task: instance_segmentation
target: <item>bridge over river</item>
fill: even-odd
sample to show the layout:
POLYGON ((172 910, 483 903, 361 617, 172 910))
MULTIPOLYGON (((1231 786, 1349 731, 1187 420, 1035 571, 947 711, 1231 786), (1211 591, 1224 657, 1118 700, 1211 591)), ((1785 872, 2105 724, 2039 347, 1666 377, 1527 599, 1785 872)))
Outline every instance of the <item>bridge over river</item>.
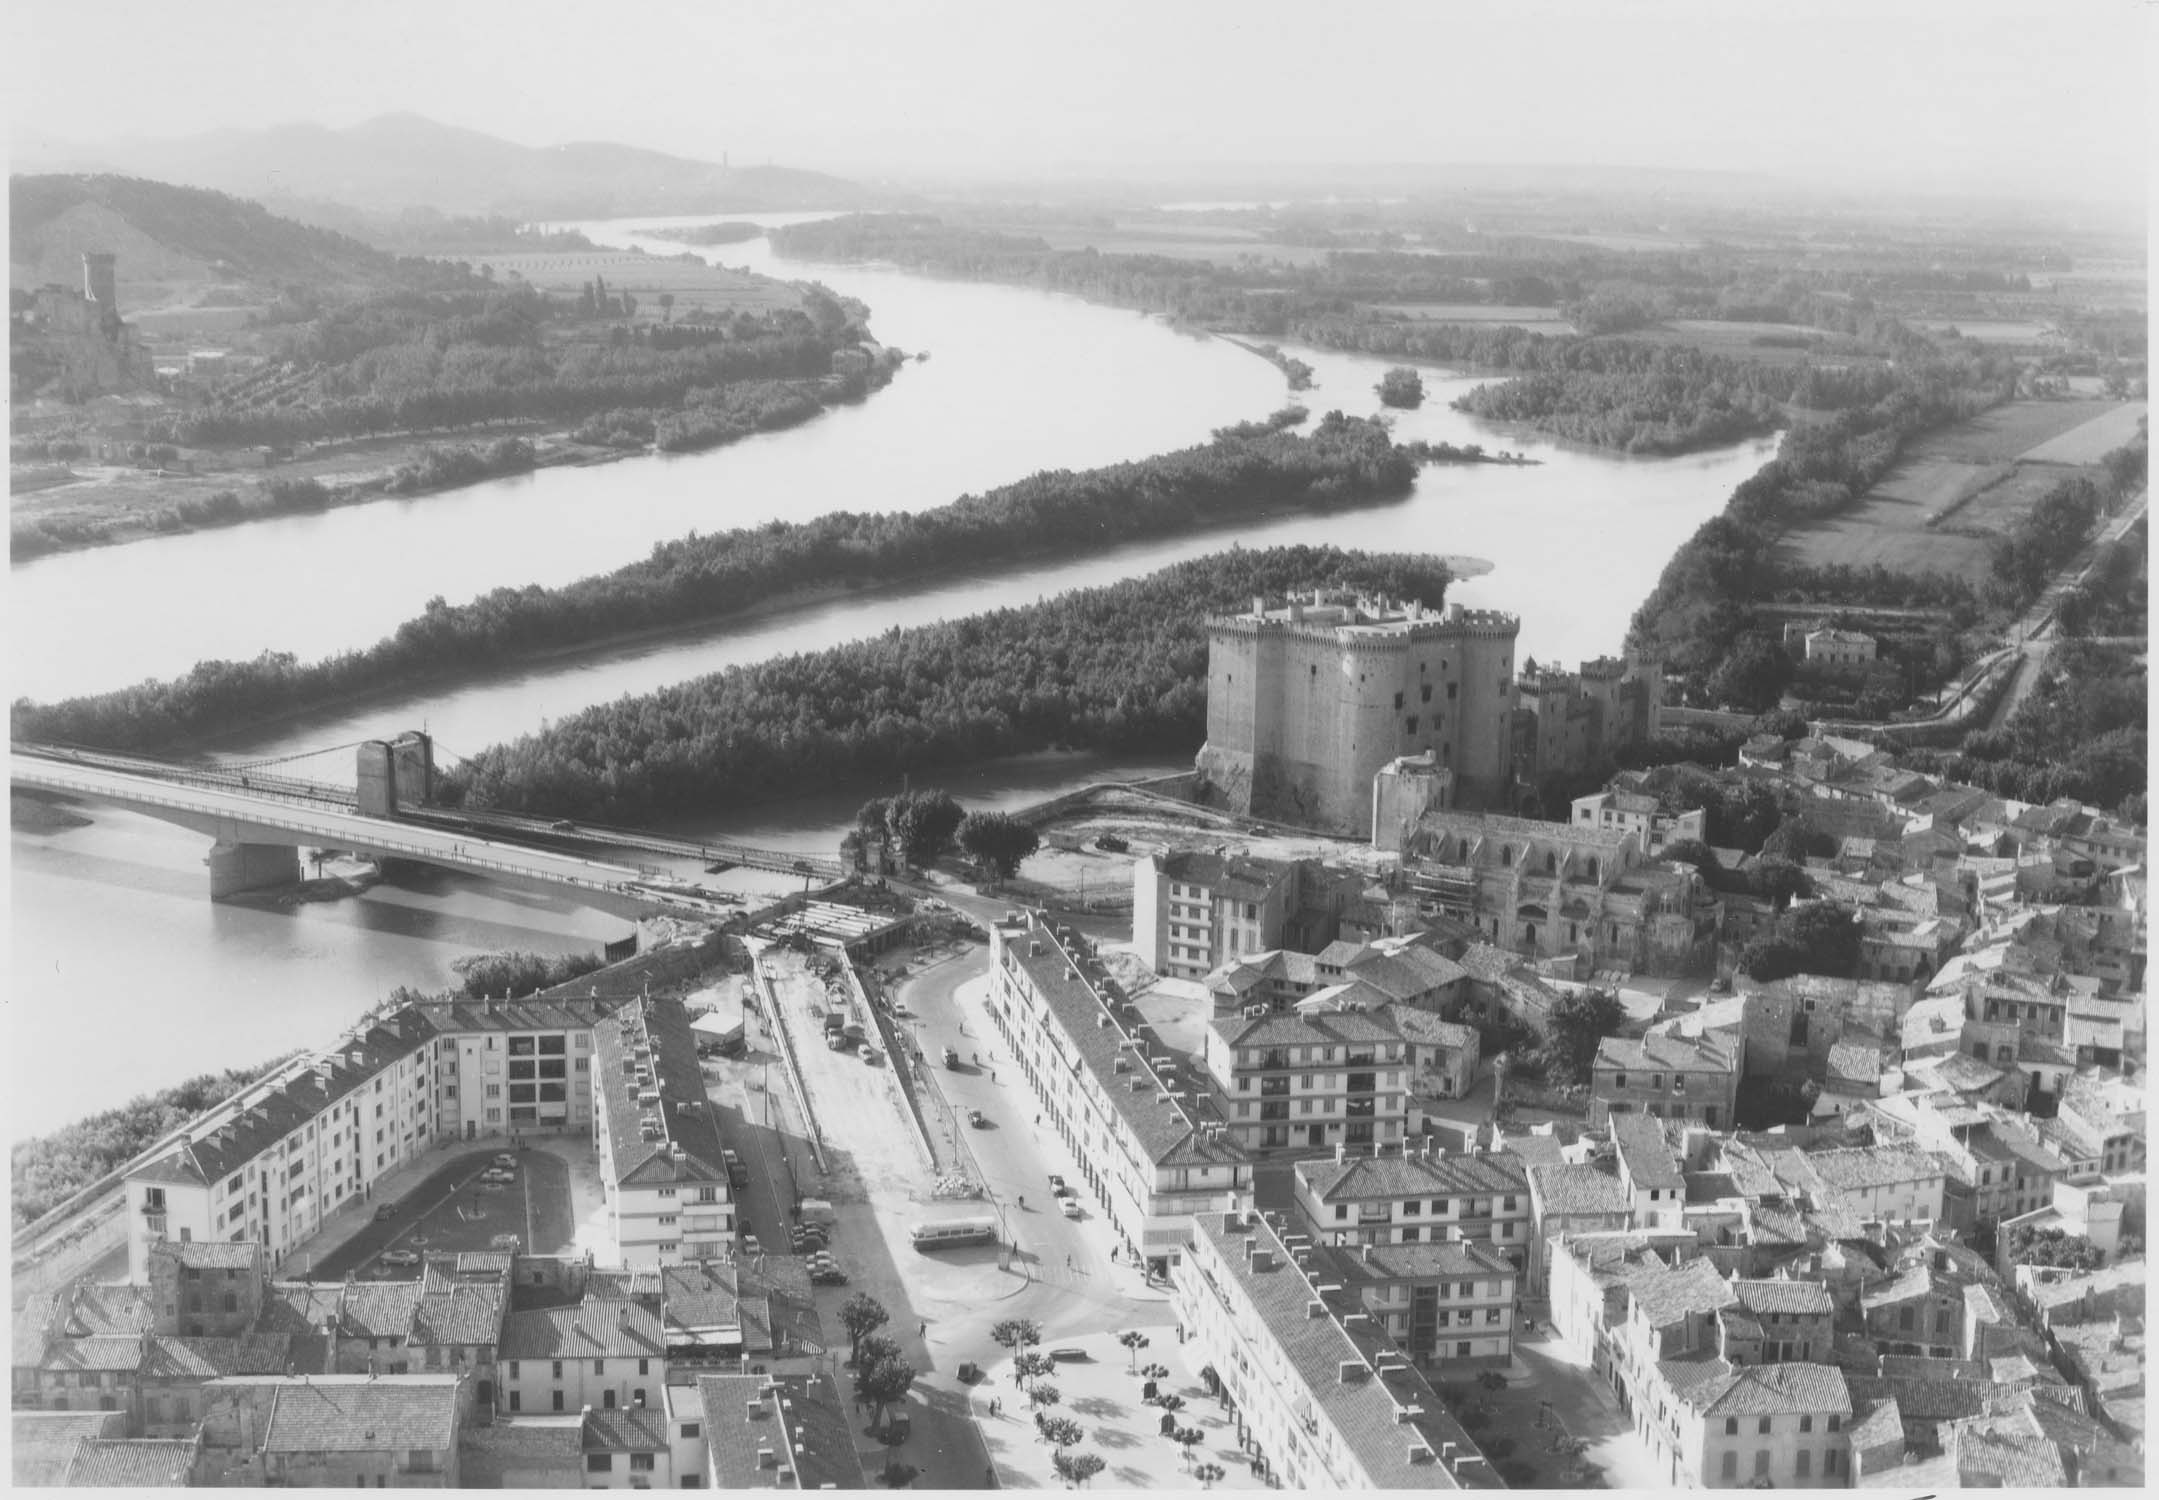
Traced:
POLYGON ((232 766, 181 764, 62 746, 17 742, 11 748, 11 785, 16 789, 103 803, 195 829, 214 840, 207 858, 212 899, 297 887, 301 877, 300 848, 330 848, 371 858, 412 860, 515 884, 576 891, 592 905, 632 916, 659 908, 707 914, 723 910, 736 899, 652 865, 625 861, 640 853, 697 862, 708 871, 738 865, 830 883, 843 875, 839 862, 732 844, 682 840, 636 830, 504 813, 432 807, 425 799, 433 780, 432 747, 423 735, 407 735, 394 742, 370 741, 359 746, 359 778, 355 788, 295 778, 266 763, 232 766))

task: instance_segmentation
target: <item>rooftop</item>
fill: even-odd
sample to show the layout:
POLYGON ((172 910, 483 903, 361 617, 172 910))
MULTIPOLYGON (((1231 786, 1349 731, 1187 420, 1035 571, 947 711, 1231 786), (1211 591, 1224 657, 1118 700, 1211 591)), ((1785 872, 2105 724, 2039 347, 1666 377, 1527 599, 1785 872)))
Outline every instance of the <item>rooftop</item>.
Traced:
POLYGON ((1525 1166, 1510 1153, 1430 1154, 1392 1152, 1383 1154, 1299 1161, 1292 1168, 1299 1185, 1322 1203, 1477 1195, 1526 1194, 1528 1182, 1525 1166))
POLYGON ((1680 1400, 1704 1417, 1793 1413, 1851 1413, 1853 1401, 1843 1372, 1832 1366, 1798 1362, 1759 1366, 1735 1366, 1719 1358, 1659 1361, 1657 1369, 1680 1400))
POLYGON ((452 1374, 413 1375, 336 1375, 284 1378, 237 1377, 205 1382, 206 1390, 252 1394, 265 1415, 258 1444, 262 1452, 304 1454, 424 1450, 443 1451, 453 1446, 458 1425, 458 1388, 464 1376, 452 1374))
POLYGON ((510 1311, 505 1322, 498 1357, 504 1360, 535 1360, 619 1358, 665 1358, 666 1344, 659 1314, 639 1301, 589 1298, 574 1307, 510 1311))
POLYGON ((603 1167, 623 1187, 688 1182, 715 1185, 724 1201, 728 1183, 718 1123, 708 1099, 688 1015, 680 1000, 633 999, 595 1027, 591 1085, 596 1107, 605 1114, 607 1156, 603 1167))

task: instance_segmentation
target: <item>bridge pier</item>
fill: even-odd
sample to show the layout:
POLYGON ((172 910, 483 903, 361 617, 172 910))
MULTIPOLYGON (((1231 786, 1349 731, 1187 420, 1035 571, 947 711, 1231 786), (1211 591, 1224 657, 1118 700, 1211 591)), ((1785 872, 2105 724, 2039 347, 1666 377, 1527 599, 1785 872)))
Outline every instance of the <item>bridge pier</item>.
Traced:
POLYGON ((297 889, 303 872, 298 847, 289 845, 217 841, 203 861, 210 871, 211 899, 216 902, 247 892, 297 889))

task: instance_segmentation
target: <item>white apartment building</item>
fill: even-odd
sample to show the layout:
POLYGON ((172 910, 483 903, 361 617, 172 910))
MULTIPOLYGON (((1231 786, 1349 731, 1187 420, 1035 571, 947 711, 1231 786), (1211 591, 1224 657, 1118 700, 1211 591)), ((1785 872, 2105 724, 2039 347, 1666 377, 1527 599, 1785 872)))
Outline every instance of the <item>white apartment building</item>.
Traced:
POLYGON ((616 1263, 637 1269, 719 1257, 734 1241, 736 1218, 717 1119, 708 1099, 687 1015, 681 1001, 646 999, 628 1002, 594 1029, 594 1134, 616 1263))

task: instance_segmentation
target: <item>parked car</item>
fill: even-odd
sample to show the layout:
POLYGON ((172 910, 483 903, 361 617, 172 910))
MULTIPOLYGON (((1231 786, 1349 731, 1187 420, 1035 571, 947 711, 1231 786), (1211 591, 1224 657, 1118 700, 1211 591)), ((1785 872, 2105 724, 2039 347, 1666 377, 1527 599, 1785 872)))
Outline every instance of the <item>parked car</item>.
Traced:
POLYGON ((755 1234, 744 1234, 742 1241, 743 1253, 749 1256, 756 1256, 762 1253, 760 1241, 755 1234))
POLYGON ((979 1129, 987 1127, 988 1121, 982 1112, 978 1109, 969 1109, 968 1114, 968 1121, 971 1127, 979 1129))
POLYGON ((865 1062, 874 1063, 877 1057, 876 1050, 867 1043, 858 1048, 858 1054, 865 1062))
POLYGON ((513 1169, 518 1165, 518 1159, 515 1154, 506 1152, 497 1154, 493 1159, 493 1165, 498 1168, 513 1169))
POLYGON ((385 1220, 394 1217, 398 1211, 397 1205, 393 1203, 384 1203, 377 1207, 374 1216, 376 1220, 385 1220))
POLYGON ((943 1063, 949 1069, 957 1070, 960 1066, 960 1057, 955 1048, 948 1046, 943 1050, 943 1063))
POLYGON ((1048 1182, 1054 1195, 1062 1196, 1070 1191, 1062 1175, 1052 1173, 1048 1177, 1048 1182))
POLYGON ((406 1267, 419 1265, 421 1258, 418 1253, 410 1250, 391 1250, 383 1254, 380 1258, 381 1263, 387 1266, 406 1267))
POLYGON ((1082 1207, 1075 1197, 1062 1197, 1058 1199, 1061 1212, 1069 1219, 1077 1220, 1082 1217, 1082 1207))

